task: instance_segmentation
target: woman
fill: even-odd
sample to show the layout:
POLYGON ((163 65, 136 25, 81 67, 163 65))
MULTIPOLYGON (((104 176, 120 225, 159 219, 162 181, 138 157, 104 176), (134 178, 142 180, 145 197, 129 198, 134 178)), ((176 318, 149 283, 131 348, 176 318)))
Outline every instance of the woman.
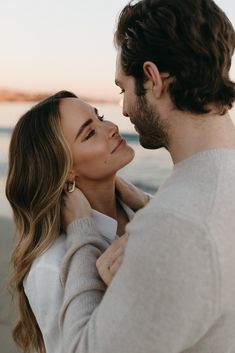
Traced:
MULTIPOLYGON (((12 256, 14 271, 12 282, 18 293, 20 317, 13 331, 13 337, 25 353, 33 351, 44 353, 60 352, 60 341, 58 325, 58 316, 63 296, 63 289, 61 285, 60 268, 65 249, 65 232, 63 232, 62 211, 66 199, 64 195, 73 191, 76 185, 83 193, 91 206, 91 212, 98 230, 106 241, 102 257, 96 262, 102 276, 102 264, 109 259, 112 270, 109 277, 104 279, 108 285, 120 265, 127 236, 119 238, 125 231, 125 225, 133 217, 133 211, 130 207, 137 209, 144 206, 148 200, 148 196, 116 177, 116 172, 130 162, 134 156, 133 150, 120 135, 117 125, 103 119, 96 109, 76 97, 73 93, 62 91, 38 104, 21 117, 14 130, 10 144, 9 167, 6 189, 6 195, 13 209, 15 221, 20 238, 12 256), (114 246, 105 251, 115 238, 114 246), (117 186, 119 190, 122 200, 117 197, 117 186), (126 199, 132 200, 128 207, 125 203, 126 199)), ((105 288, 104 282, 99 288, 104 293, 105 288)), ((97 259, 102 255, 97 252, 97 259)), ((70 222, 66 217, 66 224, 70 222)))

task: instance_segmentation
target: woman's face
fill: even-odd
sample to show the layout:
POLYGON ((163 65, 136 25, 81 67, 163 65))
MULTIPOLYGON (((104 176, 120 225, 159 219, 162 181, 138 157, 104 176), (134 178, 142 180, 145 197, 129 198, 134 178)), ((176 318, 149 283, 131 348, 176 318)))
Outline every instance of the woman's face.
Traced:
POLYGON ((115 175, 117 171, 130 162, 134 156, 134 152, 132 148, 126 144, 126 141, 121 137, 117 126, 111 122, 103 119, 95 108, 77 98, 67 98, 61 100, 60 107, 61 123, 65 137, 69 144, 72 153, 73 163, 73 173, 80 178, 94 180, 100 180, 115 175))

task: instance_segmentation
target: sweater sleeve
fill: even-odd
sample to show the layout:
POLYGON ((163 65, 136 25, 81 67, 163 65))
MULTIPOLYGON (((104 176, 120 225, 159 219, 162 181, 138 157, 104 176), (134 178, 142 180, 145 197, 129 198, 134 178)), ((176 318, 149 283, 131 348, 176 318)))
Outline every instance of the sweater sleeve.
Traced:
POLYGON ((99 283, 92 267, 95 267, 96 255, 95 248, 100 246, 99 237, 90 221, 82 220, 76 221, 73 230, 68 234, 67 241, 68 250, 66 259, 64 263, 64 274, 65 296, 61 312, 61 325, 63 348, 67 353, 154 353, 178 353, 188 348, 197 342, 209 329, 218 315, 219 309, 219 285, 218 264, 215 246, 209 235, 207 230, 192 221, 165 211, 159 211, 152 214, 141 209, 127 228, 129 236, 123 263, 111 283, 102 299, 97 294, 99 283))

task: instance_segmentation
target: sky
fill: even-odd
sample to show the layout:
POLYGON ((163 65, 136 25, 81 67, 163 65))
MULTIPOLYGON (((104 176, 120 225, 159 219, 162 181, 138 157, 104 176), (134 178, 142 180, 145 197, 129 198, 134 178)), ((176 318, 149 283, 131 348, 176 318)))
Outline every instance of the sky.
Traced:
MULTIPOLYGON (((118 99, 120 89, 114 85, 116 51, 113 44, 113 35, 118 13, 129 0, 0 0, 0 88, 16 89, 26 91, 52 92, 63 89, 68 89, 81 96, 102 99, 118 99)), ((217 4, 224 9, 235 27, 235 3, 231 0, 216 0, 217 4)), ((235 78, 235 59, 230 75, 235 78)))

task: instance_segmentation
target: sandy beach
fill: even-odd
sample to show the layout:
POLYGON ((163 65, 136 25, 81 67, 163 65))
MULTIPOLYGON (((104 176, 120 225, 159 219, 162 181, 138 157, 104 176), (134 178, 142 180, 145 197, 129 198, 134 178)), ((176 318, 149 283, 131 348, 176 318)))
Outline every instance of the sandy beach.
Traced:
POLYGON ((11 329, 16 317, 15 308, 10 295, 6 287, 10 271, 10 255, 16 239, 14 227, 13 222, 8 218, 0 217, 0 341, 1 347, 0 349, 1 353, 15 353, 19 352, 15 345, 11 336, 11 329))

